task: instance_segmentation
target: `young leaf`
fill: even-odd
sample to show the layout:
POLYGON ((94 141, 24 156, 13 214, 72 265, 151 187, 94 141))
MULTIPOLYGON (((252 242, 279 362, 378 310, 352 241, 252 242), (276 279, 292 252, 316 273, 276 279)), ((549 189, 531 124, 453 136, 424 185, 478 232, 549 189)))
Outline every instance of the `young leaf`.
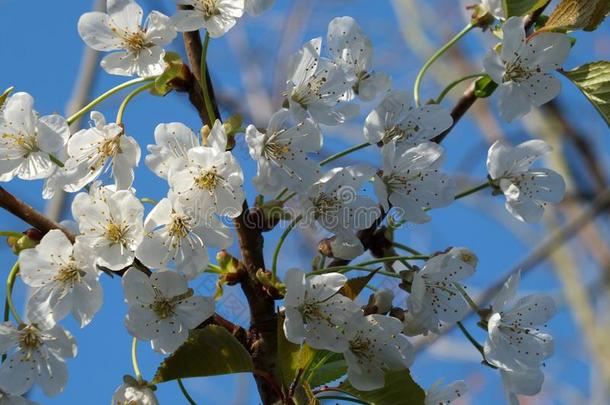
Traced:
POLYGON ((159 367, 152 382, 159 383, 179 378, 200 377, 253 371, 253 365, 250 355, 234 336, 221 326, 209 325, 204 328, 191 331, 189 339, 172 354, 165 359, 159 367))
POLYGON ((332 359, 327 362, 315 370, 309 381, 310 387, 316 387, 320 386, 325 385, 340 378, 346 374, 347 370, 347 366, 346 362, 343 358, 339 358, 335 360, 332 359))
POLYGON ((582 29, 586 31, 594 31, 610 12, 610 1, 606 0, 563 0, 555 9, 550 16, 545 26, 542 30, 547 31, 553 30, 557 31, 561 31, 582 29))
POLYGON ((393 405, 398 404, 423 405, 425 400, 425 392, 418 384, 414 382, 408 370, 387 372, 385 375, 385 386, 381 389, 370 391, 361 391, 357 390, 350 385, 348 381, 341 384, 339 388, 344 391, 372 405, 393 405))
POLYGON ((545 5, 549 0, 503 0, 503 7, 507 18, 513 16, 521 16, 529 14, 545 5))
POLYGON ((339 293, 353 300, 357 297, 359 293, 363 290, 373 277, 379 269, 369 273, 365 276, 357 277, 347 280, 345 284, 339 291, 339 293))
POLYGON ((486 98, 490 96, 497 88, 498 84, 493 81, 490 76, 485 76, 475 81, 475 88, 474 93, 477 98, 486 98))
POLYGON ((601 61, 584 65, 570 71, 561 72, 575 84, 594 106, 602 116, 610 127, 610 61, 601 61))
POLYGON ((298 345, 288 341, 285 336, 283 328, 283 323, 284 319, 281 315, 278 319, 278 364, 285 388, 290 386, 301 369, 305 371, 307 370, 315 356, 316 351, 305 344, 301 345, 298 345))

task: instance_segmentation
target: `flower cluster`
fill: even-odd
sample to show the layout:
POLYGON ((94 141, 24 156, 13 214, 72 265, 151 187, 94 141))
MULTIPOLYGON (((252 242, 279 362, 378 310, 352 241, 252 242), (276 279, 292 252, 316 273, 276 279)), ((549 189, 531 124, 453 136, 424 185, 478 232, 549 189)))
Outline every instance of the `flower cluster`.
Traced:
MULTIPOLYGON (((187 340, 189 333, 215 314, 214 299, 197 295, 187 284, 211 267, 208 249, 228 249, 234 237, 223 221, 245 214, 244 171, 230 148, 236 133, 245 133, 244 141, 258 170, 251 181, 262 196, 279 195, 273 201, 281 207, 294 196, 301 210, 298 219, 319 225, 331 237, 323 255, 345 264, 366 252, 361 233, 378 225, 392 212, 397 224, 430 222, 430 211, 449 206, 458 196, 455 179, 441 170, 446 151, 437 142, 454 124, 453 116, 438 103, 412 105, 408 93, 393 88, 389 76, 374 70, 372 42, 352 17, 337 17, 329 23, 325 49, 321 36, 311 40, 289 58, 284 103, 270 118, 267 128, 234 128, 217 120, 197 132, 178 122, 158 124, 154 132, 154 143, 146 146, 145 166, 167 184, 167 194, 146 214, 141 197, 132 187, 142 148, 121 121, 108 122, 102 114, 92 110, 90 127, 71 134, 67 120, 58 115, 39 116, 30 95, 22 92, 9 96, 0 112, 0 181, 46 179, 43 195, 47 199, 60 190, 73 193, 72 215, 78 226, 74 236, 55 229, 47 233, 34 248, 21 250, 18 263, 22 281, 32 289, 26 305, 27 322, 0 324, 0 352, 9 354, 0 371, 0 399, 21 396, 37 383, 48 396, 62 392, 67 380, 66 358, 76 357, 76 341, 59 323, 71 314, 82 328, 89 324, 102 306, 103 294, 99 281, 101 272, 120 273, 128 310, 124 324, 134 339, 150 341, 152 349, 164 355, 172 354, 187 340), (354 149, 371 148, 381 157, 381 164, 324 168, 341 155, 319 161, 325 127, 341 125, 359 114, 361 101, 376 104, 363 122, 363 144, 354 149)), ((408 369, 414 361, 414 350, 407 337, 440 332, 440 327, 461 321, 474 305, 463 284, 479 264, 476 254, 462 247, 427 256, 420 268, 405 258, 386 263, 388 275, 401 279, 401 288, 408 292, 405 311, 395 311, 392 294, 378 290, 364 308, 345 292, 350 266, 321 267, 311 274, 292 268, 273 286, 283 298, 284 334, 289 341, 319 350, 343 354, 350 384, 360 391, 383 388, 387 371, 408 369), (399 273, 393 262, 405 265, 399 273)), ((140 82, 150 81, 167 71, 165 48, 179 33, 204 29, 209 38, 221 37, 245 14, 258 15, 273 5, 273 0, 179 0, 176 14, 170 17, 153 10, 143 23, 143 9, 132 0, 108 0, 106 12, 85 13, 78 22, 78 31, 87 45, 98 51, 110 52, 100 64, 110 74, 141 77, 140 82)), ((509 279, 482 322, 487 325, 488 337, 484 347, 485 362, 500 369, 509 396, 538 393, 544 378, 539 366, 553 353, 552 338, 538 329, 553 316, 554 304, 548 296, 527 296, 508 307, 515 295, 519 276, 509 279)), ((527 39, 522 18, 512 17, 502 23, 503 39, 500 53, 493 50, 483 63, 488 76, 499 85, 500 115, 510 122, 557 96, 561 86, 549 73, 561 66, 571 47, 567 35, 547 32, 527 39)), ((505 195, 507 212, 522 222, 539 222, 547 205, 560 203, 566 190, 562 176, 549 169, 532 167, 534 161, 552 149, 542 140, 530 140, 513 147, 501 140, 492 145, 487 156, 488 181, 483 186, 505 195)), ((152 388, 140 379, 127 382, 116 391, 113 403, 156 403, 152 388)), ((427 403, 447 403, 464 394, 466 385, 459 380, 443 388, 438 383, 427 391, 427 403)), ((502 7, 491 1, 483 2, 488 11, 502 19, 502 7)))

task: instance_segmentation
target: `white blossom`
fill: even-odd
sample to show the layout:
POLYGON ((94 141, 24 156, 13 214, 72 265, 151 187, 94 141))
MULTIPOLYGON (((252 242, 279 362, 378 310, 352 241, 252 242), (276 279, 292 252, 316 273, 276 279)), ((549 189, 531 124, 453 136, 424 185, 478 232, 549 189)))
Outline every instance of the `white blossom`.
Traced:
POLYGON ((107 13, 97 12, 89 12, 82 15, 78 23, 78 31, 83 40, 89 47, 101 52, 116 51, 104 57, 101 62, 102 68, 107 72, 114 75, 149 77, 160 75, 165 69, 164 57, 165 53, 163 46, 169 44, 176 36, 176 30, 168 17, 157 11, 151 12, 142 27, 143 12, 141 7, 133 0, 107 0, 107 13))
POLYGON ((447 253, 440 254, 429 259, 421 270, 417 271, 414 275, 410 294, 407 300, 407 304, 410 315, 414 318, 415 323, 423 331, 437 332, 441 322, 452 323, 461 320, 468 310, 468 305, 456 284, 461 286, 460 281, 474 273, 475 269, 472 265, 463 260, 462 254, 452 250, 447 253))
POLYGON ((485 59, 483 63, 485 70, 498 85, 500 114, 506 121, 512 121, 528 113, 532 107, 538 107, 550 101, 560 93, 561 87, 560 81, 548 73, 561 67, 566 59, 571 48, 569 37, 565 34, 545 32, 535 35, 528 40, 525 32, 523 19, 519 17, 511 17, 503 25, 503 37, 502 48, 499 54, 492 50, 485 59))
POLYGON ((130 265, 134 259, 134 252, 143 239, 143 216, 144 208, 138 198, 129 190, 114 191, 112 187, 108 186, 102 187, 98 184, 93 184, 89 193, 80 193, 76 195, 72 204, 72 212, 79 225, 80 234, 76 240, 91 247, 97 257, 97 264, 111 270, 120 270, 130 265))
POLYGON ((247 127, 245 136, 251 157, 257 162, 257 174, 252 181, 260 193, 268 195, 277 193, 285 187, 293 191, 306 189, 320 177, 320 165, 311 159, 307 154, 317 152, 322 148, 322 134, 314 121, 309 118, 295 125, 289 125, 290 115, 289 109, 281 109, 272 116, 265 133, 259 132, 255 126, 251 125, 247 127))
POLYGON ((481 0, 481 4, 484 8, 487 11, 497 19, 505 19, 505 14, 504 9, 502 4, 502 0, 481 0))
POLYGON ((388 143, 393 140, 413 146, 428 141, 444 132, 452 126, 453 120, 450 114, 439 105, 432 104, 414 108, 410 104, 410 95, 406 92, 392 92, 386 96, 379 105, 365 119, 364 134, 367 141, 372 144, 379 143, 388 143))
POLYGON ((522 395, 533 396, 540 392, 544 379, 544 374, 540 368, 527 368, 527 369, 516 371, 508 371, 500 369, 500 374, 502 379, 503 389, 509 405, 521 405, 516 395, 522 395))
POLYGON ((245 10, 249 15, 254 16, 258 16, 273 6, 276 0, 245 0, 245 10))
POLYGON ((453 180, 447 175, 439 172, 444 156, 443 148, 436 143, 426 142, 413 147, 393 141, 382 146, 383 168, 374 178, 375 192, 380 203, 386 211, 390 209, 390 204, 396 210, 401 218, 414 223, 425 223, 431 219, 424 210, 448 206, 453 202, 456 190, 453 180))
POLYGON ((56 165, 49 155, 56 157, 64 146, 70 135, 69 128, 64 118, 55 114, 40 117, 38 113, 33 109, 34 101, 31 94, 20 92, 14 94, 7 99, 0 113, 0 181, 5 182, 10 181, 16 176, 21 179, 28 180, 42 179, 51 176, 56 169, 56 165))
POLYGON ((196 31, 204 27, 212 38, 217 38, 223 36, 235 25, 238 18, 242 17, 244 10, 244 0, 175 0, 178 5, 193 7, 191 9, 183 10, 178 10, 176 14, 171 18, 177 30, 181 32, 196 31))
POLYGON ((103 293, 98 280, 98 271, 95 266, 95 254, 91 248, 80 242, 73 245, 61 230, 50 230, 35 248, 22 250, 19 257, 20 274, 25 284, 32 288, 30 296, 27 302, 27 316, 30 321, 45 329, 53 327, 55 323, 64 318, 71 312, 82 328, 88 324, 102 305, 103 293))
POLYGON ((324 228, 336 236, 331 243, 333 256, 345 259, 351 259, 364 252, 362 244, 357 237, 357 231, 368 228, 374 224, 381 214, 380 208, 371 198, 357 194, 363 186, 374 174, 374 169, 365 166, 358 165, 342 168, 335 168, 326 173, 301 196, 301 204, 306 222, 311 224, 315 221, 324 228))
POLYGON ((148 168, 161 178, 167 180, 170 167, 179 165, 187 160, 187 155, 189 150, 200 145, 199 137, 189 128, 181 123, 176 122, 174 123, 160 124, 155 128, 154 135, 156 144, 147 146, 149 153, 145 158, 145 162, 148 168))
POLYGON ((135 268, 130 268, 123 277, 122 282, 126 301, 129 307, 125 322, 127 328, 130 334, 141 340, 150 340, 152 349, 162 354, 168 354, 174 352, 188 337, 189 330, 193 329, 214 314, 214 302, 212 298, 194 295, 193 290, 189 288, 186 279, 177 273, 169 271, 162 271, 154 273, 149 277, 135 268))
POLYGON ((347 100, 353 98, 354 94, 359 96, 364 101, 373 100, 377 95, 386 92, 390 89, 390 78, 385 74, 371 71, 373 51, 371 41, 364 33, 361 28, 352 17, 336 17, 329 23, 327 36, 328 50, 334 62, 341 66, 352 85, 346 96, 347 100))
POLYGON ((425 405, 450 405, 454 400, 462 398, 468 390, 464 381, 458 380, 444 386, 443 387, 441 379, 432 385, 426 392, 425 405))
POLYGON ((30 400, 21 396, 16 395, 12 395, 1 390, 0 391, 0 405, 39 405, 38 403, 30 400))
POLYGON ((200 146, 192 148, 188 151, 186 160, 179 159, 169 170, 168 181, 172 189, 182 204, 192 208, 200 218, 204 219, 214 214, 225 215, 234 218, 242 212, 244 198, 243 185, 244 178, 240 165, 230 151, 226 151, 227 138, 222 124, 217 120, 207 139, 208 146, 200 146))
POLYGON ((351 84, 342 68, 337 64, 327 59, 320 57, 320 50, 322 39, 318 37, 308 42, 297 52, 289 58, 287 70, 287 99, 290 111, 298 122, 303 121, 309 116, 318 123, 329 125, 337 125, 341 124, 351 117, 357 114, 358 110, 357 105, 349 104, 342 106, 338 105, 345 95, 351 88, 351 84))
POLYGON ((414 357, 413 347, 405 336, 401 334, 403 324, 397 319, 389 316, 373 314, 353 321, 347 327, 348 349, 343 352, 348 367, 347 374, 350 384, 355 388, 362 391, 368 391, 382 388, 385 384, 384 375, 386 371, 407 369, 413 363, 414 357))
POLYGON ((223 249, 228 248, 232 242, 232 238, 228 228, 213 216, 199 219, 192 210, 186 209, 178 202, 175 196, 171 195, 159 202, 148 215, 144 224, 144 237, 142 242, 136 250, 136 257, 147 266, 155 268, 166 268, 169 263, 174 263, 177 270, 190 280, 196 277, 205 270, 209 262, 207 248, 211 246, 223 249))
POLYGON ((117 388, 113 395, 111 405, 160 405, 153 390, 146 382, 138 382, 133 377, 127 376, 123 379, 126 381, 117 388))
POLYGON ((338 293, 347 280, 344 275, 337 273, 330 273, 306 277, 305 273, 296 269, 291 269, 286 272, 285 277, 286 292, 284 302, 285 317, 283 328, 287 339, 296 344, 306 343, 313 348, 344 352, 348 347, 347 326, 358 316, 362 316, 362 310, 350 299, 338 293))
POLYGON ((392 308, 393 301, 394 297, 394 293, 390 289, 385 288, 375 291, 372 295, 370 300, 371 304, 375 307, 377 313, 381 314, 385 314, 389 312, 392 308))
POLYGON ((541 140, 530 140, 513 147, 499 139, 490 147, 487 160, 487 167, 491 178, 497 187, 499 187, 506 197, 506 209, 516 218, 525 222, 536 222, 540 220, 548 203, 557 204, 563 199, 565 192, 565 182, 561 175, 552 170, 543 168, 530 168, 533 162, 542 156, 552 151, 552 146, 541 140))
POLYGON ((22 395, 30 390, 34 384, 39 384, 46 396, 54 396, 63 390, 67 382, 68 373, 65 358, 72 358, 76 356, 77 350, 75 341, 71 334, 58 325, 48 330, 42 330, 31 324, 21 326, 17 328, 8 321, 0 325, 0 352, 8 355, 7 359, 0 368, 0 388, 5 392, 14 395, 22 395))
POLYGON ((65 163, 65 171, 62 180, 64 191, 76 192, 99 177, 107 168, 111 168, 117 190, 126 190, 130 188, 134 179, 134 170, 140 159, 140 148, 135 138, 125 135, 123 126, 115 123, 106 123, 105 117, 100 113, 95 111, 90 114, 93 125, 76 133, 69 139, 67 148, 69 157, 65 163))
POLYGON ((555 304, 551 297, 541 294, 532 294, 515 301, 515 298, 520 277, 520 272, 509 278, 495 299, 492 305, 493 312, 488 321, 488 337, 484 346, 485 358, 491 364, 503 370, 520 372, 539 367, 543 361, 552 355, 554 350, 554 344, 552 336, 539 330, 555 313, 555 304))

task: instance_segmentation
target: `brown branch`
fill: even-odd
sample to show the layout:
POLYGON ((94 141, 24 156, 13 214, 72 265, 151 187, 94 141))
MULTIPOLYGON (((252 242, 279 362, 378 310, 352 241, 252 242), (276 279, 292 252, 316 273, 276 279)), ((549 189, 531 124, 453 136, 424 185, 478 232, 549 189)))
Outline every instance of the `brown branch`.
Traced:
POLYGON ((75 236, 71 231, 46 216, 38 211, 33 207, 19 199, 2 187, 0 187, 0 207, 26 222, 33 227, 39 230, 44 234, 53 229, 59 229, 66 235, 71 242, 74 242, 75 236))
MULTIPOLYGON (((241 260, 246 270, 246 276, 239 282, 249 304, 251 324, 249 330, 248 350, 251 354, 256 372, 254 375, 263 404, 273 404, 281 400, 276 369, 277 349, 277 317, 274 299, 265 292, 256 276, 257 271, 265 268, 263 252, 263 239, 260 227, 255 225, 261 222, 250 216, 255 214, 250 212, 247 202, 244 202, 243 211, 234 221, 241 254, 241 260)), ((183 34, 184 42, 192 73, 197 80, 192 82, 192 86, 199 88, 189 91, 189 95, 199 91, 202 44, 198 31, 183 34)), ((193 103, 193 98, 190 97, 193 104, 198 110, 203 122, 210 123, 204 103, 193 103)), ((208 71, 208 84, 215 114, 220 118, 219 112, 208 71)))

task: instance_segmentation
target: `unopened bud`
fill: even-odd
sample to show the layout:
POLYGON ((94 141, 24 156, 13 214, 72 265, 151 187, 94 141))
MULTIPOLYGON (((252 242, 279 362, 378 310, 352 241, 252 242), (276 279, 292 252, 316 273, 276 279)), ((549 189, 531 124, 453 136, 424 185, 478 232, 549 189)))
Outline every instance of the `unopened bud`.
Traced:
POLYGON ((320 254, 324 256, 329 258, 333 258, 331 243, 330 237, 325 239, 321 240, 318 245, 318 250, 320 254))
POLYGON ((377 291, 372 295, 372 303, 376 308, 378 314, 385 314, 389 312, 392 307, 392 303, 394 298, 394 294, 391 290, 387 289, 381 289, 377 291))

